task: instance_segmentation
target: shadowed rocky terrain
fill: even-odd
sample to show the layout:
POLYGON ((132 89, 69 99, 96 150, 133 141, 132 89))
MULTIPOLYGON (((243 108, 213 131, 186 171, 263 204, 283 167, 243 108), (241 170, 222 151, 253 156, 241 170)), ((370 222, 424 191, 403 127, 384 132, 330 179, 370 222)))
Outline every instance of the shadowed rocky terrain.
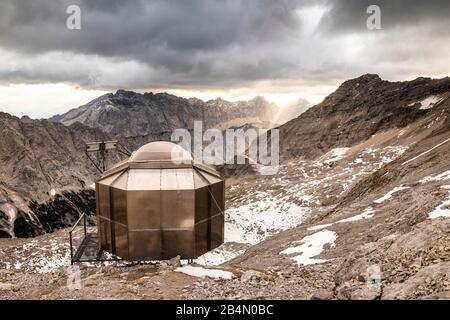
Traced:
MULTIPOLYGON (((95 214, 95 195, 91 186, 98 172, 90 163, 85 154, 85 142, 108 139, 108 135, 97 129, 90 128, 78 123, 68 126, 43 120, 33 120, 27 117, 18 118, 4 113, 0 113, 0 128, 2 139, 0 139, 0 237, 29 237, 56 230, 73 224, 83 212, 95 214)), ((111 161, 117 161, 118 157, 112 157, 111 161)))

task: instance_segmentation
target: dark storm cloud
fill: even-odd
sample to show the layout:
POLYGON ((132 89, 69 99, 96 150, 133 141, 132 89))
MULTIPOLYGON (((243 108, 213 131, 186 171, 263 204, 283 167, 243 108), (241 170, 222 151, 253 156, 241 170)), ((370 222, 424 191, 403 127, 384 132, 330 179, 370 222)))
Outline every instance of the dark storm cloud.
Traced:
MULTIPOLYGON (((386 32, 398 26, 418 26, 439 25, 441 32, 450 25, 447 18, 450 6, 450 1, 427 1, 303 0, 129 0, 1 0, 0 5, 0 56, 1 50, 22 56, 14 65, 14 56, 10 66, 0 67, 0 82, 46 82, 71 81, 86 86, 122 86, 127 87, 152 85, 167 86, 197 85, 204 86, 238 85, 250 81, 286 78, 298 78, 311 79, 348 76, 344 71, 350 69, 357 73, 365 71, 369 59, 373 56, 373 63, 382 59, 372 50, 366 55, 366 61, 351 60, 352 65, 342 57, 346 55, 346 47, 340 48, 340 42, 336 40, 339 34, 356 34, 369 32, 365 27, 367 5, 376 4, 381 5, 383 26, 386 32), (301 34, 305 26, 298 10, 314 6, 328 6, 329 10, 322 18, 316 38, 301 34), (82 28, 79 32, 66 29, 66 7, 72 4, 80 5, 82 12, 82 28), (119 71, 114 73, 115 65, 119 71), (56 53, 66 54, 59 57, 56 53)), ((410 52, 398 52, 390 50, 390 56, 383 56, 383 63, 411 58, 410 52)), ((392 42, 401 39, 393 35, 386 44, 379 43, 379 52, 385 51, 392 42)), ((419 35, 415 40, 418 46, 430 39, 427 35, 419 35)), ((423 57, 431 53, 422 50, 419 55, 423 57)))
MULTIPOLYGON (((244 47, 251 47, 256 50, 260 46, 283 45, 292 30, 300 29, 300 23, 292 10, 301 5, 301 1, 289 0, 276 1, 268 0, 259 1, 231 0, 186 1, 160 0, 151 1, 87 0, 64 1, 44 0, 25 1, 21 0, 4 0, 0 5, 0 47, 31 55, 55 51, 62 51, 139 61, 146 64, 155 70, 175 74, 177 80, 183 81, 183 77, 189 78, 193 81, 202 81, 215 80, 217 76, 212 74, 223 52, 229 50, 242 51, 244 47), (82 31, 72 31, 65 28, 66 17, 65 10, 69 4, 78 4, 82 10, 82 31)), ((266 68, 253 67, 243 60, 223 71, 230 76, 245 79, 253 79, 267 76, 275 70, 282 68, 281 62, 274 60, 266 64, 266 68)), ((42 73, 34 71, 33 75, 42 73)))
POLYGON ((366 23, 368 15, 366 13, 367 8, 371 5, 378 5, 381 9, 382 25, 384 29, 388 29, 398 27, 405 27, 413 25, 428 24, 440 24, 444 21, 448 31, 449 24, 448 19, 450 12, 450 1, 444 0, 328 0, 327 3, 331 8, 323 17, 321 25, 321 29, 331 33, 342 32, 367 32, 366 23))
POLYGON ((91 1, 65 1, 43 0, 26 1, 8 0, 2 2, 0 14, 1 27, 0 42, 1 46, 29 53, 36 53, 54 50, 63 50, 109 57, 125 57, 149 63, 156 67, 165 67, 178 71, 185 71, 193 67, 195 54, 215 52, 246 43, 260 44, 282 42, 291 30, 300 26, 292 11, 300 1, 274 1, 270 0, 258 1, 235 0, 181 1, 166 0, 146 1, 91 1), (72 31, 65 28, 66 15, 65 10, 68 4, 79 4, 82 10, 82 31, 72 31))

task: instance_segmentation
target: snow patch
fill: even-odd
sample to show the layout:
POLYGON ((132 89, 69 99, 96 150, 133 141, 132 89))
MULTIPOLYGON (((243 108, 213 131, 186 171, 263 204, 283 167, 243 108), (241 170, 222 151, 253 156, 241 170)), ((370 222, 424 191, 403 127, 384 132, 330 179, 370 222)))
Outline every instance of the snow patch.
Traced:
MULTIPOLYGON (((59 238, 49 240, 44 243, 40 240, 32 240, 22 246, 13 249, 8 254, 9 256, 14 257, 14 263, 5 266, 8 268, 29 272, 38 273, 51 273, 63 267, 70 266, 70 252, 66 237, 57 237, 59 238)), ((0 261, 0 268, 2 268, 2 261, 0 261)))
POLYGON ((235 251, 223 249, 221 245, 221 247, 215 249, 201 256, 194 260, 195 263, 200 265, 207 266, 216 266, 224 263, 246 252, 244 251, 246 250, 241 250, 235 251))
POLYGON ((15 220, 17 217, 17 212, 15 208, 11 206, 7 212, 6 212, 9 217, 9 221, 11 225, 13 225, 15 220))
POLYGON ((5 205, 0 206, 0 208, 8 217, 8 221, 10 225, 13 225, 15 220, 17 217, 17 211, 15 207, 8 203, 3 204, 5 205))
MULTIPOLYGON (((441 217, 446 218, 450 218, 450 197, 448 197, 447 200, 443 201, 436 209, 429 213, 429 218, 432 219, 440 218, 441 217)), ((441 187, 441 188, 446 190, 450 190, 450 186, 448 185, 444 186, 441 187)))
POLYGON ((431 96, 427 98, 420 102, 421 105, 420 110, 427 110, 432 108, 437 105, 437 104, 443 100, 443 98, 439 96, 431 96))
MULTIPOLYGON (((344 219, 337 221, 336 224, 344 223, 355 222, 362 220, 369 219, 373 217, 376 211, 371 207, 368 207, 360 214, 344 219)), ((329 223, 331 224, 326 224, 318 225, 311 227, 306 230, 310 231, 316 231, 324 229, 332 226, 336 223, 329 223)))
POLYGON ((346 154, 350 148, 336 148, 327 153, 323 156, 320 158, 327 161, 323 162, 325 163, 330 163, 338 161, 344 158, 346 154))
POLYGON ((70 259, 69 255, 65 254, 67 255, 55 255, 50 257, 44 258, 37 258, 37 262, 34 262, 35 270, 39 273, 49 273, 54 271, 62 267, 67 267, 70 263, 70 259))
POLYGON ((411 159, 403 163, 403 165, 407 164, 429 153, 446 143, 449 142, 450 142, 450 138, 442 142, 430 149, 411 159))
POLYGON ((401 187, 396 187, 392 190, 387 193, 387 194, 380 198, 374 201, 374 203, 379 204, 380 204, 390 199, 391 199, 394 194, 407 189, 410 189, 410 187, 404 186, 399 186, 401 187))
POLYGON ((335 223, 343 223, 354 222, 358 221, 372 218, 374 216, 375 210, 371 207, 370 207, 366 209, 360 214, 356 215, 349 218, 344 219, 337 222, 335 223))
POLYGON ((409 127, 407 127, 401 130, 400 131, 398 134, 398 137, 402 137, 406 132, 409 127))
POLYGON ((304 219, 306 213, 309 212, 309 208, 302 207, 287 201, 278 201, 267 194, 262 193, 258 195, 261 199, 249 204, 246 204, 239 207, 231 208, 226 210, 227 221, 225 225, 225 242, 246 243, 254 245, 262 241, 268 237, 280 231, 286 230, 298 226, 304 219))
POLYGON ((335 247, 335 242, 338 236, 334 231, 324 230, 305 237, 302 240, 295 242, 301 244, 298 246, 292 247, 284 250, 280 252, 280 254, 289 255, 300 253, 301 254, 290 258, 296 261, 300 265, 310 265, 322 263, 329 261, 324 259, 312 259, 319 255, 323 252, 325 245, 330 244, 331 249, 335 247))
POLYGON ((421 182, 419 183, 426 183, 430 182, 446 180, 450 180, 450 170, 445 172, 444 172, 440 174, 433 176, 428 176, 419 181, 421 182))
POLYGON ((198 277, 203 278, 207 277, 215 279, 224 279, 228 280, 233 278, 233 273, 226 271, 215 269, 208 269, 201 267, 196 267, 188 265, 187 265, 175 269, 176 272, 180 272, 194 277, 198 277))
POLYGON ((438 217, 450 218, 450 200, 446 200, 448 201, 445 201, 433 211, 429 213, 429 218, 431 219, 440 218, 438 217))
POLYGON ((316 231, 320 230, 333 226, 332 222, 331 224, 326 224, 318 225, 311 227, 310 227, 306 230, 311 231, 316 231))

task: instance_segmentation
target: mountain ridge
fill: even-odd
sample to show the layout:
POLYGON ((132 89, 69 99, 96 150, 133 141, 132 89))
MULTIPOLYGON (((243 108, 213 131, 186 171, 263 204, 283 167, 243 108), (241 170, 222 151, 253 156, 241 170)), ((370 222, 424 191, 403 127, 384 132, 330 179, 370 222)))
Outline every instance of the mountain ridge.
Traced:
POLYGON ((421 109, 420 102, 431 96, 446 95, 450 90, 450 78, 434 79, 421 77, 411 81, 393 82, 383 80, 376 74, 367 74, 356 78, 345 81, 336 91, 325 98, 321 103, 310 108, 296 118, 288 122, 280 127, 281 155, 284 159, 294 157, 314 158, 336 147, 348 147, 369 138, 372 134, 395 127, 403 127, 427 114, 430 109, 421 109))
MULTIPOLYGON (((80 107, 70 110, 62 115, 55 115, 50 121, 60 122, 66 125, 79 122, 91 127, 96 127, 110 134, 128 138, 144 136, 156 141, 161 138, 161 132, 170 132, 179 128, 192 130, 194 120, 201 120, 205 129, 214 128, 222 130, 232 126, 240 126, 254 122, 263 122, 271 119, 274 114, 280 114, 281 123, 290 120, 291 115, 287 113, 285 118, 280 108, 276 104, 268 102, 264 97, 258 96, 248 101, 242 101, 230 102, 220 98, 204 101, 197 98, 183 98, 167 93, 139 93, 120 89, 113 93, 103 95, 80 107)), ((303 111, 299 105, 298 112, 303 111)), ((295 114, 295 105, 294 110, 291 114, 295 114)))

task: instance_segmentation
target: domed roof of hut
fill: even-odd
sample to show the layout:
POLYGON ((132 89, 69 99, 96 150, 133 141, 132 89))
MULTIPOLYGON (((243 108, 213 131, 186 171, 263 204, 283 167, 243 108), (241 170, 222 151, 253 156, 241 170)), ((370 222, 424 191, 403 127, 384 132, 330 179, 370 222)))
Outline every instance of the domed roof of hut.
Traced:
POLYGON ((178 145, 170 142, 160 141, 149 143, 143 146, 133 153, 130 159, 131 162, 150 161, 192 161, 192 157, 190 153, 178 145))
POLYGON ((220 182, 222 178, 221 174, 213 167, 194 160, 190 153, 180 146, 171 142, 159 141, 146 144, 133 153, 129 159, 120 162, 107 169, 97 181, 100 184, 112 186, 124 190, 143 190, 158 189, 162 190, 171 189, 193 189, 220 182))

